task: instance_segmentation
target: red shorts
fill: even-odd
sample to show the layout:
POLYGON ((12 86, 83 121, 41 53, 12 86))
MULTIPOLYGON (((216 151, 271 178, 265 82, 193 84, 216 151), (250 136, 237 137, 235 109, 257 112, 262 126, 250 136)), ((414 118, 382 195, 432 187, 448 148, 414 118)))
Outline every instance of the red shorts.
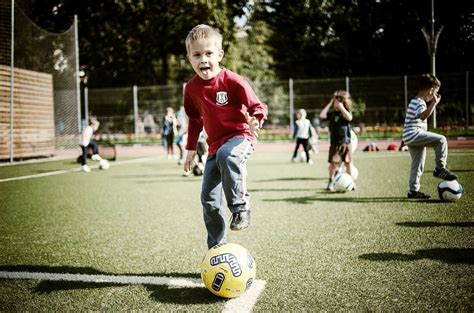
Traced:
POLYGON ((351 145, 350 143, 343 143, 341 144, 331 144, 330 146, 329 153, 328 162, 340 163, 342 162, 347 163, 351 162, 352 158, 352 154, 351 145))

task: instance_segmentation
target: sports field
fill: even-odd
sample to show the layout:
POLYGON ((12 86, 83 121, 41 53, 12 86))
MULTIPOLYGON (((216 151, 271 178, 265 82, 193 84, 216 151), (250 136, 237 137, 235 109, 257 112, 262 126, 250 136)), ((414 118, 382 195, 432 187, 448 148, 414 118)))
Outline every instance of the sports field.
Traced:
POLYGON ((124 157, 113 163, 108 171, 94 169, 89 174, 75 171, 78 167, 74 159, 0 167, 0 311, 126 311, 130 310, 203 311, 243 310, 266 311, 403 311, 411 310, 473 311, 474 217, 474 149, 450 149, 449 166, 465 189, 462 197, 457 203, 445 203, 437 200, 436 187, 439 180, 432 177, 433 153, 429 152, 421 189, 433 195, 427 202, 406 199, 410 154, 401 152, 356 153, 354 159, 359 171, 356 191, 345 193, 329 193, 324 190, 327 180, 326 150, 314 156, 314 166, 290 162, 291 153, 255 152, 248 164, 248 184, 252 199, 252 225, 247 231, 229 233, 228 240, 242 245, 250 250, 257 264, 258 288, 250 289, 238 302, 216 298, 200 284, 198 266, 206 252, 205 233, 199 199, 201 177, 181 177, 181 166, 163 157, 124 157))

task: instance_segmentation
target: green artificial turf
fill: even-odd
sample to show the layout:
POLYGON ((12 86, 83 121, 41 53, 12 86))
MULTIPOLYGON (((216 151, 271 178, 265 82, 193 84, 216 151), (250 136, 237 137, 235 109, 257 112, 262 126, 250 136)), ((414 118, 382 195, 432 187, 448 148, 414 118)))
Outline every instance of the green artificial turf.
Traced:
MULTIPOLYGON (((266 280, 266 287, 255 306, 256 311, 308 311, 375 310, 379 311, 434 310, 473 311, 474 216, 472 191, 474 184, 474 150, 449 150, 449 168, 458 174, 464 189, 463 197, 454 204, 437 200, 436 187, 439 180, 432 176, 433 154, 429 151, 421 189, 432 194, 432 199, 425 201, 407 200, 409 154, 400 152, 356 153, 354 159, 359 171, 356 191, 344 193, 329 193, 324 190, 327 183, 327 152, 314 155, 314 165, 290 162, 291 154, 257 152, 248 163, 248 187, 252 197, 252 226, 244 232, 229 232, 228 240, 242 245, 250 250, 257 263, 257 279, 266 280)), ((201 177, 181 177, 182 170, 175 161, 158 158, 148 161, 125 164, 112 163, 108 171, 93 170, 90 174, 79 172, 0 183, 0 271, 159 276, 199 278, 198 266, 206 251, 206 236, 199 199, 201 177)), ((204 288, 178 288, 163 286, 0 279, 0 311, 170 310, 201 311, 221 311, 226 301, 212 295, 204 288)), ((0 179, 78 167, 73 160, 0 167, 0 179)))

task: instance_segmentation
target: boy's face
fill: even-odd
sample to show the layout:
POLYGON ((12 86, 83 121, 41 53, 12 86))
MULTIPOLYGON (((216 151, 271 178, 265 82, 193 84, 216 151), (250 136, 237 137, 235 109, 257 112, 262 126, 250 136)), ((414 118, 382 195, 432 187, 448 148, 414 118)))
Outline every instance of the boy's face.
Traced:
POLYGON ((224 51, 216 46, 215 41, 210 38, 208 39, 199 39, 194 41, 189 45, 189 49, 187 57, 197 75, 204 80, 208 80, 214 78, 220 72, 219 62, 223 59, 224 51))
POLYGON ((440 87, 433 87, 431 88, 430 89, 428 95, 428 99, 426 100, 431 101, 434 97, 434 96, 438 94, 439 88, 440 87))

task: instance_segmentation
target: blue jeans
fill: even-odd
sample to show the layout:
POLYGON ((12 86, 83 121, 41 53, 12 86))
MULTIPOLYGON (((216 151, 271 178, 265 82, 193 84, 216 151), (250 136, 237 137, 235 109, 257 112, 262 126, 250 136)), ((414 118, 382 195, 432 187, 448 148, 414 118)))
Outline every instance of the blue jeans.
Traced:
POLYGON ((207 242, 209 248, 226 241, 226 223, 224 205, 224 194, 229 209, 233 214, 241 211, 250 209, 250 197, 247 190, 246 181, 247 172, 246 163, 254 149, 251 142, 242 136, 237 136, 230 139, 218 149, 217 153, 208 157, 206 162, 203 179, 201 197, 201 201, 203 208, 203 215, 206 228, 208 233, 207 242))
POLYGON ((426 131, 420 133, 411 143, 407 145, 412 161, 410 171, 409 186, 410 190, 419 191, 420 189, 420 182, 422 174, 423 174, 426 157, 426 147, 433 147, 435 154, 435 167, 439 169, 446 167, 448 154, 448 147, 446 138, 444 136, 426 131))
POLYGON ((91 139, 88 145, 89 146, 85 146, 81 145, 80 146, 82 150, 82 154, 81 165, 86 165, 87 161, 88 149, 89 147, 92 148, 93 154, 98 154, 98 146, 96 142, 92 139, 91 139))

